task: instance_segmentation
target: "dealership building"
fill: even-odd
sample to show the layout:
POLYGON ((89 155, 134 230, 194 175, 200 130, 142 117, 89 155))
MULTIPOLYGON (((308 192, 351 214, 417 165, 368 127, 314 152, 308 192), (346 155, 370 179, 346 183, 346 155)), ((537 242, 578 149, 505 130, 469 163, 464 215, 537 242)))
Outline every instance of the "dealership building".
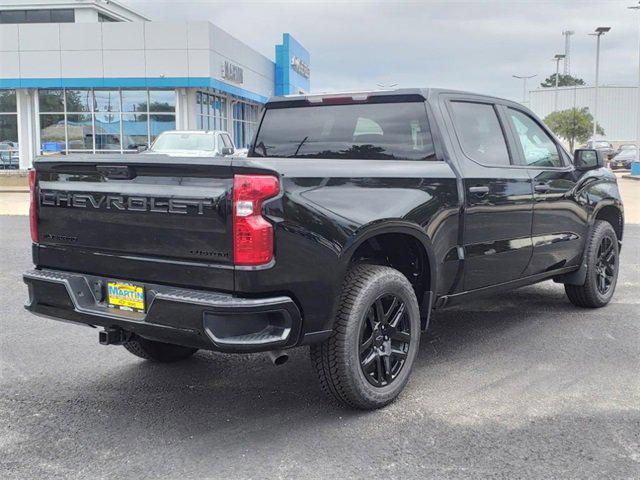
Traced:
MULTIPOLYGON (((42 2, 14 1, 0 5, 0 145, 9 146, 18 154, 20 169, 29 168, 35 156, 46 154, 136 152, 140 146, 147 146, 164 130, 225 130, 231 133, 238 147, 247 147, 255 131, 261 106, 269 96, 308 92, 310 87, 310 54, 290 35, 284 32, 281 44, 275 45, 273 61, 207 21, 156 22, 113 0, 73 0, 42 2)), ((4 154, 3 168, 10 168, 4 154)))

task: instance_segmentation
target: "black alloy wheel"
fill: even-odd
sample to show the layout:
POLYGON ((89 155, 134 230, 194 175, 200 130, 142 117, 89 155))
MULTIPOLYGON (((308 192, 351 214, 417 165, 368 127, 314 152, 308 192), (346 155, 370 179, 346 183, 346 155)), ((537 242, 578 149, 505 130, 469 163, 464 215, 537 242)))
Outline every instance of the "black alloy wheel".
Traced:
POLYGON ((421 332, 420 311, 414 287, 404 275, 396 269, 386 266, 360 263, 352 266, 347 272, 331 336, 323 342, 311 345, 310 351, 312 364, 318 375, 322 389, 341 404, 349 407, 369 410, 383 407, 396 399, 406 385, 418 353, 421 332))
POLYGON ((613 225, 606 221, 595 220, 592 230, 586 242, 583 263, 585 270, 584 284, 565 284, 565 291, 569 299, 574 305, 584 308, 601 308, 610 302, 614 294, 620 269, 619 254, 619 240, 613 225))
POLYGON ((617 258, 616 251, 612 237, 605 236, 602 239, 599 246, 597 255, 598 255, 595 269, 596 273, 596 283, 598 291, 603 295, 606 295, 612 287, 615 277, 617 268, 617 258))
POLYGON ((395 380, 405 364, 411 341, 411 327, 404 302, 395 295, 385 295, 377 299, 367 311, 365 320, 362 324, 360 333, 359 350, 360 366, 365 377, 374 387, 385 387, 395 380))

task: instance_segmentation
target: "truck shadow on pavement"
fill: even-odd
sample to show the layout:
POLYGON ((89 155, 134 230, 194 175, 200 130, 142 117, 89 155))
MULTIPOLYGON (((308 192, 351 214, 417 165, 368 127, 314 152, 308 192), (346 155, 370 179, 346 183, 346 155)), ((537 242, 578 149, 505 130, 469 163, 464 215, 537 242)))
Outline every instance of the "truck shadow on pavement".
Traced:
MULTIPOLYGON (((161 417, 174 426, 189 424, 194 428, 207 430, 222 419, 240 417, 251 423, 251 418, 286 411, 310 410, 321 416, 367 416, 367 412, 354 412, 338 406, 324 398, 311 367, 307 347, 290 350, 290 360, 283 366, 274 367, 264 354, 232 355, 202 351, 186 361, 170 364, 154 364, 135 359, 123 350, 116 353, 122 361, 110 366, 99 378, 96 385, 85 385, 83 402, 110 402, 110 408, 123 411, 116 413, 116 418, 130 409, 132 404, 146 406, 135 411, 137 420, 152 425, 161 417), (104 391, 118 392, 115 396, 102 397, 104 391)), ((461 358, 468 359, 475 354, 479 362, 487 350, 494 350, 503 346, 507 349, 527 340, 522 330, 546 328, 539 322, 554 322, 551 318, 542 319, 541 309, 553 311, 556 318, 574 309, 557 289, 547 292, 531 286, 528 290, 473 305, 475 310, 456 308, 439 312, 427 333, 423 334, 420 350, 409 389, 429 389, 428 370, 455 363, 461 358)))

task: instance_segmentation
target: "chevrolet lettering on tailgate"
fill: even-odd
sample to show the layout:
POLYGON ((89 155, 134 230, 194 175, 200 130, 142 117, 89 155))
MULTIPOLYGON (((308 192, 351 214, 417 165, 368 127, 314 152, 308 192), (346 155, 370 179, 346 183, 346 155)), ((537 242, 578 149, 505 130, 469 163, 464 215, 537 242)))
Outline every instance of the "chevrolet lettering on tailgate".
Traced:
POLYGON ((211 208, 215 205, 212 199, 182 198, 160 198, 144 196, 128 196, 109 194, 76 193, 61 191, 54 191, 42 190, 40 194, 40 204, 44 206, 100 209, 127 211, 134 211, 179 214, 187 214, 190 207, 194 208, 198 215, 204 215, 204 208, 211 208))

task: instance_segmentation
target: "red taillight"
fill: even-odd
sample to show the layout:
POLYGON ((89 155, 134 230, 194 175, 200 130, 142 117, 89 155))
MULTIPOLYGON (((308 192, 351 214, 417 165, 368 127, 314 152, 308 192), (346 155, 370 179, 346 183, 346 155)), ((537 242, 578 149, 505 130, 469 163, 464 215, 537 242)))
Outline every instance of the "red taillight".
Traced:
POLYGON ((34 169, 30 169, 28 175, 29 186, 30 192, 30 207, 29 211, 30 221, 30 226, 31 238, 34 243, 38 243, 38 231, 37 222, 38 218, 37 203, 36 172, 34 169))
POLYGON ((269 263, 273 257, 273 226, 261 216, 262 202, 278 194, 280 189, 277 177, 265 175, 235 175, 233 189, 233 225, 234 247, 234 261, 235 265, 253 266, 269 263))

